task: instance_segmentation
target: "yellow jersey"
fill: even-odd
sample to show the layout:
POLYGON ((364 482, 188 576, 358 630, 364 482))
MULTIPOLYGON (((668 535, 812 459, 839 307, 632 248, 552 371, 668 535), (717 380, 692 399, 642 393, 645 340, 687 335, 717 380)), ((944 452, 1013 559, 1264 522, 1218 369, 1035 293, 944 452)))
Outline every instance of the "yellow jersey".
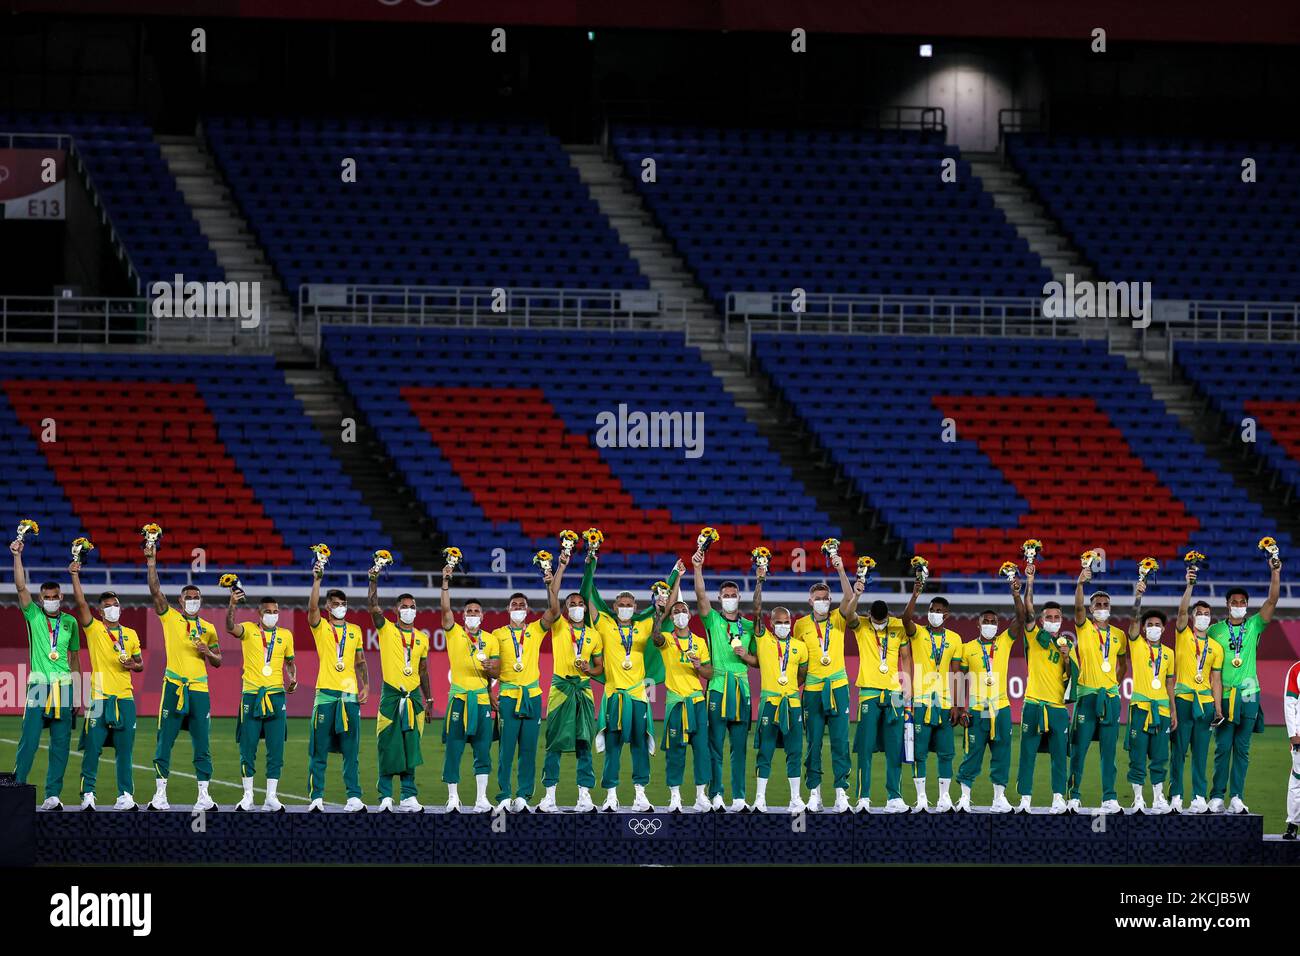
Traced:
POLYGON ((219 647, 217 631, 214 625, 200 617, 191 619, 169 606, 160 617, 164 640, 166 669, 186 681, 205 684, 207 680, 206 662, 194 645, 197 640, 211 647, 219 647))
POLYGON ((428 656, 430 646, 428 636, 425 632, 411 628, 406 628, 385 618, 384 624, 378 631, 378 639, 382 678, 383 682, 401 691, 412 691, 420 686, 420 662, 428 656))
POLYGON ((1071 653, 1071 660, 1080 668, 1074 696, 1085 696, 1088 692, 1100 689, 1118 689, 1118 657, 1127 653, 1128 639, 1123 629, 1109 624, 1099 631, 1091 617, 1082 626, 1076 629, 1077 639, 1071 653))
POLYGON ((790 708, 800 706, 799 667, 808 662, 809 650, 805 642, 792 638, 785 640, 778 639, 769 629, 759 639, 756 653, 759 663, 761 687, 765 697, 772 694, 790 698, 790 708), (780 682, 783 675, 786 683, 780 682))
MULTIPOLYGON (((890 616, 884 629, 878 632, 866 614, 860 616, 854 634, 859 653, 859 669, 856 686, 860 688, 879 690, 901 690, 898 671, 899 649, 907 638, 901 618, 890 616)), ((845 620, 837 608, 832 612, 831 619, 835 625, 844 628, 845 620)))
POLYGON ((487 663, 500 657, 499 645, 493 632, 480 630, 476 637, 472 637, 458 622, 445 632, 450 668, 450 682, 453 688, 460 688, 466 691, 479 691, 488 689, 490 682, 486 672, 487 663), (477 660, 482 653, 483 661, 477 660))
POLYGON ((1175 650, 1176 696, 1188 700, 1195 698, 1205 702, 1212 702, 1211 674, 1222 670, 1224 659, 1223 645, 1209 638, 1198 639, 1192 628, 1186 627, 1176 633, 1175 650))
POLYGON ((838 626, 829 614, 826 621, 816 622, 811 615, 805 615, 794 622, 791 637, 804 643, 808 654, 807 689, 820 691, 825 680, 830 677, 832 688, 848 685, 844 652, 844 630, 842 617, 838 626), (822 657, 828 658, 828 663, 822 664, 822 657))
POLYGON ((538 683, 540 679, 539 660, 541 644, 549 633, 539 619, 525 624, 521 629, 507 624, 492 632, 498 644, 501 663, 500 680, 500 695, 520 700, 523 688, 528 688, 528 696, 537 697, 542 694, 538 683))
POLYGON ((645 650, 656 624, 653 618, 621 624, 613 615, 601 615, 597 625, 603 643, 604 663, 604 674, 607 692, 626 690, 637 700, 645 700, 645 650), (629 667, 623 667, 625 661, 629 663, 629 667))
POLYGON ((242 656, 242 690, 248 692, 256 692, 262 688, 284 689, 283 672, 284 662, 294 658, 293 638, 291 629, 278 626, 268 631, 258 623, 242 622, 239 626, 242 656))
POLYGON ((575 661, 581 659, 589 664, 603 653, 603 643, 600 629, 597 625, 585 624, 581 626, 575 625, 566 618, 560 618, 552 626, 552 651, 554 676, 564 678, 579 678, 586 677, 575 666, 575 661))
POLYGON ((696 656, 700 664, 707 664, 710 660, 708 641, 691 633, 679 639, 672 632, 665 632, 665 645, 660 649, 665 671, 665 687, 667 691, 692 699, 704 695, 700 678, 689 658, 690 654, 696 656))
POLYGON ((1159 703, 1161 712, 1168 712, 1167 679, 1174 674, 1174 653, 1172 649, 1160 642, 1151 642, 1140 636, 1131 640, 1129 650, 1133 681, 1131 701, 1146 701, 1159 703))
POLYGON ((90 656, 92 675, 92 700, 102 700, 109 696, 125 699, 133 698, 132 673, 120 662, 120 657, 124 652, 128 659, 141 653, 141 646, 136 631, 128 627, 108 625, 96 617, 89 626, 83 628, 90 656))
POLYGON ((1067 650, 1062 650, 1055 642, 1057 637, 1036 626, 1029 626, 1025 632, 1025 646, 1027 666, 1027 677, 1025 700, 1053 706, 1065 706, 1065 690, 1069 677, 1069 659, 1067 650))
POLYGON ((363 646, 363 633, 359 626, 350 622, 336 623, 322 615, 318 624, 311 629, 319 658, 319 665, 316 687, 317 691, 328 690, 356 695, 358 688, 355 667, 356 654, 363 646))
POLYGON ((991 712, 1009 707, 1008 685, 1009 657, 1015 641, 1006 629, 990 641, 976 639, 965 642, 962 653, 962 665, 971 676, 969 709, 973 712, 991 712))
POLYGON ((936 631, 928 627, 928 621, 926 626, 917 625, 915 635, 909 640, 913 663, 913 700, 916 705, 935 704, 944 709, 951 708, 953 704, 953 679, 950 674, 950 664, 955 661, 960 664, 962 660, 963 641, 957 632, 946 628, 936 631))

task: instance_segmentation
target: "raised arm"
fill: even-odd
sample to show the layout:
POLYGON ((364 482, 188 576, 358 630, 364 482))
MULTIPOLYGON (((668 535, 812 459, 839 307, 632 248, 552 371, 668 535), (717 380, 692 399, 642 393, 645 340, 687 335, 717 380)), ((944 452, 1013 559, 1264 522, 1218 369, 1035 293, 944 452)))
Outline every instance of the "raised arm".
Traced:
POLYGON ((1084 584, 1091 580, 1092 573, 1090 568, 1084 568, 1076 581, 1074 614, 1076 627, 1081 627, 1087 622, 1087 617, 1084 593, 1084 584))
POLYGON ((754 594, 754 634, 756 639, 764 634, 765 630, 763 622, 762 603, 762 597, 763 575, 759 574, 756 578, 754 594))
POLYGON ((855 630, 859 622, 857 608, 860 597, 864 590, 864 585, 861 580, 853 581, 843 598, 840 607, 841 615, 845 622, 846 632, 855 630))
POLYGON ((1280 595, 1280 578, 1281 564, 1280 559, 1270 558, 1271 573, 1269 591, 1267 597, 1261 606, 1259 613, 1261 619, 1267 623, 1272 620, 1280 595))
POLYGON ((1146 585, 1144 581, 1140 581, 1136 584, 1134 602, 1132 613, 1132 619, 1128 631, 1128 635, 1130 639, 1134 639, 1141 635, 1141 612, 1142 598, 1146 589, 1146 585))
POLYGON ((235 613, 237 605, 244 600, 244 592, 240 589, 232 589, 226 613, 225 625, 227 633, 243 641, 244 636, 243 623, 235 623, 235 613))
POLYGON ((1033 587, 1036 574, 1036 564, 1027 562, 1025 569, 1025 580, 1024 599, 1023 620, 1025 628, 1032 627, 1036 619, 1036 611, 1033 600, 1033 587))
POLYGON ((842 617, 847 621, 851 609, 856 603, 858 595, 853 589, 853 583, 847 573, 842 560, 835 566, 842 589, 842 598, 839 608, 842 617))
POLYGON ((79 572, 81 567, 80 562, 75 561, 70 564, 68 569, 72 583, 76 610, 75 615, 79 625, 83 628, 89 627, 93 620, 90 608, 86 600, 79 577, 79 572))
POLYGON ((1186 572, 1186 585, 1178 607, 1176 622, 1176 634, 1186 629, 1189 622, 1189 609, 1197 573, 1195 568, 1189 567, 1186 572))
POLYGON ((1007 629, 1009 635, 1014 639, 1018 640, 1024 636, 1026 619, 1025 612, 1025 605, 1021 596, 1021 582, 1018 577, 1010 582, 1010 587, 1015 611, 1012 622, 1007 629))
POLYGON ((583 579, 579 590, 587 605, 590 623, 594 625, 602 615, 614 616, 612 610, 601 597, 596 587, 594 577, 598 560, 596 556, 588 552, 585 558, 583 579))
MULTIPOLYGON (((666 582, 670 588, 674 588, 685 569, 684 564, 678 559, 671 570, 666 582)), ((653 606, 649 606, 638 611, 634 615, 633 620, 638 621, 647 619, 653 617, 653 606)))
POLYGON ((698 616, 703 620, 710 614, 711 610, 703 576, 704 552, 697 551, 692 557, 693 573, 693 580, 696 598, 698 616))
POLYGON ((440 605, 442 624, 445 632, 449 630, 456 624, 450 598, 449 587, 452 570, 451 565, 443 567, 441 582, 440 605))
POLYGON ((320 586, 323 575, 323 570, 319 568, 314 568, 311 587, 307 610, 307 617, 309 625, 313 629, 319 626, 321 620, 320 607, 320 586))
POLYGON ((378 573, 371 573, 368 577, 368 590, 367 594, 368 608, 375 629, 381 629, 386 621, 379 602, 377 590, 378 573))
POLYGON ((150 593, 156 613, 160 616, 165 615, 169 608, 168 601, 163 593, 157 572, 156 561, 156 544, 146 548, 145 553, 146 557, 147 577, 150 593))
POLYGON ((910 639, 916 634, 916 628, 914 618, 916 604, 924 586, 922 581, 916 580, 906 606, 902 615, 902 621, 906 635, 910 639))
POLYGON ((547 574, 544 579, 548 603, 541 617, 540 622, 542 629, 548 633, 555 622, 560 616, 560 610, 558 600, 558 583, 555 574, 547 574))
POLYGON ((27 586, 21 555, 24 545, 22 541, 15 539, 9 547, 13 555, 14 583, 21 608, 26 609, 30 604, 32 599, 27 586))

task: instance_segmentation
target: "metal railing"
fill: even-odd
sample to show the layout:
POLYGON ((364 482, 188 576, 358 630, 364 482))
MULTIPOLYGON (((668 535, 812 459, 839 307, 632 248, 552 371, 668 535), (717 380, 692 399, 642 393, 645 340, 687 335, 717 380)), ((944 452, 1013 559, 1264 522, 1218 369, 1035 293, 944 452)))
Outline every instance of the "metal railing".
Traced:
POLYGON ((0 296, 0 344, 13 346, 44 345, 164 347, 168 346, 183 347, 196 345, 213 348, 264 349, 269 341, 269 323, 263 320, 256 328, 244 329, 237 317, 203 316, 160 317, 154 315, 150 298, 138 297, 37 296, 0 296))
POLYGON ((320 356, 322 325, 364 325, 369 326, 568 329, 613 331, 660 330, 683 332, 689 341, 690 326, 685 299, 647 290, 475 287, 442 287, 305 284, 298 289, 297 333, 300 343, 313 346, 320 356))
MULTIPOLYGON (((456 606, 470 596, 503 603, 511 593, 524 592, 533 600, 543 600, 545 595, 540 573, 534 567, 522 572, 457 573, 451 587, 456 606), (475 583, 471 588, 464 583, 467 578, 475 583)), ((310 596, 311 569, 221 568, 238 574, 242 588, 254 599, 262 593, 273 594, 284 603, 303 603, 310 596)), ((1010 607, 1006 578, 1001 577, 931 579, 924 599, 941 593, 955 607, 1010 607)), ((111 588, 124 599, 138 601, 149 596, 145 568, 138 566, 111 568, 90 565, 81 572, 85 588, 111 588)), ((807 606, 809 584, 825 577, 819 572, 800 573, 770 573, 764 583, 764 607, 787 604, 798 614, 807 606)), ((435 601, 440 595, 441 571, 386 571, 380 580, 379 592, 386 600, 408 591, 420 601, 435 601)), ((225 591, 216 582, 218 571, 194 572, 188 565, 158 569, 164 593, 175 601, 182 586, 193 584, 207 590, 209 604, 225 591)), ((874 579, 860 600, 863 609, 873 600, 887 600, 892 614, 900 612, 914 585, 914 577, 887 577, 874 579)), ((648 601, 651 574, 602 570, 598 578, 599 590, 608 595, 624 589, 632 591, 640 601, 648 601)), ((1263 598, 1267 584, 1259 579, 1248 581, 1197 581, 1196 596, 1219 608, 1231 587, 1245 587, 1256 603, 1263 598)), ((330 566, 322 583, 322 594, 327 587, 344 589, 353 603, 359 605, 368 587, 368 570, 338 570, 330 566)), ((1075 578, 1039 577, 1034 586, 1036 604, 1053 599, 1072 609, 1075 578)), ((724 579, 738 582, 745 602, 751 598, 755 580, 752 573, 709 572, 704 577, 711 596, 724 579)), ((1176 607, 1182 594, 1171 586, 1165 594, 1159 585, 1144 596, 1144 607, 1176 607)), ((1300 611, 1300 583, 1282 582, 1279 609, 1300 611)), ((28 580, 66 580, 67 567, 28 567, 28 580)), ((688 576, 684 588, 693 603, 693 593, 688 576)), ((833 594, 839 596, 839 585, 832 580, 833 594)), ((1121 589, 1114 591, 1122 611, 1121 589)))
POLYGON ((1047 105, 1045 101, 1039 108, 1003 108, 998 110, 998 148, 1004 147, 1007 134, 1023 132, 1049 132, 1047 105))
POLYGON ((1280 342, 1300 342, 1300 302, 1268 302, 1193 301, 1186 302, 1187 310, 1186 317, 1165 315, 1164 322, 1172 338, 1196 340, 1280 342))

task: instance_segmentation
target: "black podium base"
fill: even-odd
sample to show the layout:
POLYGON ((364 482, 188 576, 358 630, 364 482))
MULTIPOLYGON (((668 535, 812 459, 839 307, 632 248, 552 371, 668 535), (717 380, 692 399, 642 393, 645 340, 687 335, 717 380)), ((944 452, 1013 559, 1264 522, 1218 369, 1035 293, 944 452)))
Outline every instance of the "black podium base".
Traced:
MULTIPOLYGON (((446 863, 628 864, 909 863, 940 864, 1156 864, 1275 865, 1300 863, 1300 842, 1264 837, 1260 815, 1138 815, 960 814, 788 814, 658 813, 463 814, 427 810, 422 813, 308 813, 298 808, 284 813, 71 810, 34 814, 35 855, 40 864, 265 863, 441 864, 446 863)), ((0 848, 16 860, 22 852, 21 834, 0 848)), ((27 819, 31 820, 32 793, 25 792, 27 819)))
POLYGON ((32 865, 36 857, 36 835, 35 820, 36 791, 34 786, 28 785, 7 784, 0 787, 0 867, 19 867, 32 865))

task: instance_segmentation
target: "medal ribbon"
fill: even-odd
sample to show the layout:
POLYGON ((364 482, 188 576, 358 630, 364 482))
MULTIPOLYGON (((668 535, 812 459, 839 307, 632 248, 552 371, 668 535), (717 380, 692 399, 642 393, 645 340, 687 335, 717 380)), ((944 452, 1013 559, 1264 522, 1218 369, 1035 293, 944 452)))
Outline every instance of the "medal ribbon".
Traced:
POLYGON ((517 663, 523 663, 525 640, 525 634, 526 628, 522 628, 518 630, 518 638, 516 635, 516 630, 513 626, 506 625, 510 634, 515 657, 517 663))
POLYGON ((930 633, 931 651, 932 659, 936 668, 940 666, 944 652, 946 648, 946 631, 939 632, 939 642, 936 646, 935 639, 935 634, 932 630, 930 633))
POLYGON ((57 651, 57 644, 60 621, 60 618, 56 618, 49 622, 50 632, 49 640, 50 644, 50 651, 53 652, 57 651))
POLYGON ((1246 626, 1245 623, 1238 626, 1235 632, 1234 627, 1231 623, 1227 624, 1230 637, 1229 645, 1235 656, 1239 656, 1244 644, 1244 639, 1246 626))
POLYGON ((1159 680, 1160 669, 1163 658, 1164 648, 1162 642, 1157 642, 1153 645, 1148 641, 1150 663, 1152 670, 1152 676, 1154 680, 1159 680))
POLYGON ((114 632, 116 632, 116 637, 112 638, 113 646, 114 650, 120 655, 124 652, 124 638, 122 628, 119 624, 116 628, 112 627, 106 627, 106 630, 110 632, 110 636, 114 632))
POLYGON ((331 627, 336 631, 336 646, 337 644, 336 660, 339 664, 343 662, 347 636, 347 624, 345 623, 341 626, 331 623, 331 627))
POLYGON ((273 631, 269 642, 268 642, 265 629, 259 623, 259 629, 264 650, 264 665, 270 665, 276 640, 276 635, 273 631))
POLYGON ((826 625, 824 637, 820 623, 815 620, 813 621, 816 631, 819 645, 821 649, 823 656, 829 656, 829 649, 831 633, 831 625, 829 620, 823 623, 826 625))
POLYGON ((1200 642, 1193 634, 1194 646, 1199 646, 1197 653, 1197 657, 1196 674, 1199 682, 1204 674, 1204 665, 1208 652, 1208 648, 1210 641, 1207 635, 1202 647, 1200 642))
POLYGON ((411 665, 411 658, 415 637, 413 628, 408 631, 398 626, 399 634, 402 641, 404 660, 404 667, 409 669, 411 665), (406 635, 410 634, 409 643, 406 635))
POLYGON ((1103 660, 1108 661, 1109 657, 1110 638, 1111 630, 1109 624, 1107 624, 1104 638, 1099 634, 1099 650, 1103 660))
POLYGON ((991 675, 993 672, 990 655, 990 652, 995 649, 995 642, 986 642, 981 639, 978 643, 982 657, 982 661, 986 674, 991 675))
POLYGON ((881 666, 887 666, 888 650, 888 624, 885 629, 877 633, 879 645, 879 658, 881 666))
POLYGON ((778 644, 779 666, 781 676, 786 676, 791 646, 791 639, 788 637, 784 639, 778 638, 778 644), (784 650, 779 649, 782 643, 784 643, 784 650))
POLYGON ((585 635, 586 625, 580 630, 570 627, 571 634, 574 636, 573 653, 575 662, 581 659, 582 655, 582 651, 585 641, 585 635))
POLYGON ((619 624, 618 629, 620 638, 620 642, 624 650, 625 657, 631 657, 633 639, 635 631, 635 625, 630 625, 625 629, 623 625, 619 624))
POLYGON ((674 641, 678 649, 681 662, 685 662, 693 649, 693 632, 688 634, 686 648, 683 650, 680 639, 674 635, 674 641))

